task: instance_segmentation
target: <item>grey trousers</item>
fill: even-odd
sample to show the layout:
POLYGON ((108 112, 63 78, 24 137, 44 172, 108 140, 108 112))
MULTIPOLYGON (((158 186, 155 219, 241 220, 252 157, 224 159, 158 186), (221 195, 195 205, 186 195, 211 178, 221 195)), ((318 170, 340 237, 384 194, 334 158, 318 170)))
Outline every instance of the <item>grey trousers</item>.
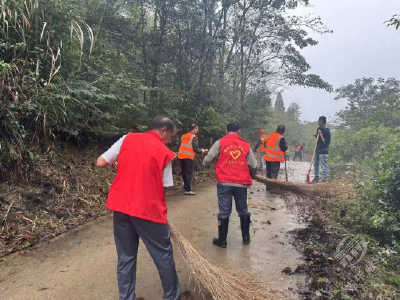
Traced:
POLYGON ((232 198, 234 198, 237 212, 238 212, 239 216, 243 216, 252 215, 248 212, 247 199, 247 188, 230 186, 224 185, 217 183, 217 189, 218 201, 220 213, 218 215, 218 219, 226 219, 230 217, 232 210, 232 198))
POLYGON ((143 241, 153 260, 158 270, 164 291, 163 300, 180 300, 180 286, 177 274, 175 268, 175 264, 173 256, 173 248, 170 239, 170 232, 167 225, 157 223, 137 218, 118 212, 114 212, 114 235, 118 256, 117 272, 119 292, 120 295, 119 300, 136 300, 135 286, 136 282, 136 277, 137 257, 139 242, 139 238, 143 241))

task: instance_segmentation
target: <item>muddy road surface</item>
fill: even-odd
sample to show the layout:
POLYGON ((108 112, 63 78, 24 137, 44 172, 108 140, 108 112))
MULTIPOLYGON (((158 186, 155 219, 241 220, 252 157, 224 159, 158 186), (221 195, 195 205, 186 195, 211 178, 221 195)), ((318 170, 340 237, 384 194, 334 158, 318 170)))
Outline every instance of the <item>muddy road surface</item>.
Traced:
MULTIPOLYGON (((276 298, 291 299, 299 299, 297 294, 298 284, 304 283, 304 277, 297 275, 288 276, 281 271, 288 267, 294 270, 302 263, 301 256, 291 244, 291 238, 288 232, 300 226, 297 222, 297 217, 288 212, 282 199, 265 191, 265 187, 259 183, 255 183, 249 192, 249 204, 252 217, 251 237, 252 243, 248 246, 242 246, 239 217, 233 210, 230 224, 227 249, 221 249, 212 245, 212 240, 217 234, 217 217, 218 209, 215 183, 196 185, 197 196, 186 196, 180 191, 168 196, 169 220, 174 223, 184 236, 214 264, 237 270, 254 271, 258 279, 275 292, 276 298)), ((112 226, 112 216, 110 215, 85 225, 46 244, 42 244, 23 254, 17 253, 4 258, 0 262, 0 295, 2 300, 46 300, 81 300, 118 299, 116 276, 116 265, 117 257, 113 239, 112 226)), ((147 300, 162 300, 162 290, 157 271, 146 249, 141 243, 138 260, 137 285, 137 295, 147 300)), ((176 248, 175 257, 182 290, 193 289, 193 278, 190 282, 188 269, 176 248)), ((289 179, 295 181, 304 181, 308 167, 307 163, 289 162, 289 179)), ((194 300, 204 299, 194 293, 194 300)), ((284 168, 280 172, 283 177, 284 168)))

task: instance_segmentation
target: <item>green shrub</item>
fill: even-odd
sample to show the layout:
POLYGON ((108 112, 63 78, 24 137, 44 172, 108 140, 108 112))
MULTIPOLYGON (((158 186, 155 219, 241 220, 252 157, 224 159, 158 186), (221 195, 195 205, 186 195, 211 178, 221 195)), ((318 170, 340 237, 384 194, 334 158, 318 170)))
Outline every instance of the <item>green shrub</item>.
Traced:
POLYGON ((364 204, 364 209, 369 216, 371 223, 371 229, 376 237, 381 241, 397 243, 400 239, 400 153, 399 149, 400 145, 400 139, 394 138, 390 144, 382 144, 380 150, 375 152, 373 156, 365 165, 371 179, 365 186, 360 185, 359 190, 360 199, 364 204))
POLYGON ((333 163, 338 163, 361 162, 374 156, 375 153, 384 145, 392 142, 400 132, 400 128, 376 127, 365 127, 367 128, 355 129, 342 129, 334 131, 334 138, 332 138, 330 149, 330 158, 333 163))

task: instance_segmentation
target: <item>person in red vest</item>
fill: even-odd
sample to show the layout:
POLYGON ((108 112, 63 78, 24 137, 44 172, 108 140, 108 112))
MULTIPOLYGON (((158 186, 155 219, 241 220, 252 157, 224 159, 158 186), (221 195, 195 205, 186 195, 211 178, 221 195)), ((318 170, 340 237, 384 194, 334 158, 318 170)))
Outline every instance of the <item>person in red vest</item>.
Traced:
POLYGON ((288 148, 286 141, 283 135, 285 131, 285 125, 279 125, 275 133, 270 134, 267 140, 266 147, 266 152, 265 156, 266 164, 266 172, 267 178, 272 179, 277 179, 279 174, 280 166, 281 163, 285 162, 285 153, 288 148))
POLYGON ((181 141, 181 145, 179 149, 178 158, 180 160, 181 164, 182 177, 184 182, 184 189, 186 195, 197 195, 191 188, 191 183, 193 178, 194 166, 194 160, 196 154, 202 154, 208 151, 204 149, 201 149, 198 145, 198 140, 196 136, 198 132, 198 126, 194 123, 190 128, 190 132, 182 136, 181 141))
POLYGON ((106 152, 97 159, 97 167, 102 168, 118 163, 116 176, 110 188, 107 203, 107 208, 113 211, 114 235, 118 257, 117 272, 120 300, 136 300, 135 288, 136 278, 137 257, 139 242, 139 238, 143 241, 155 263, 161 279, 164 292, 163 300, 181 300, 186 299, 180 292, 180 285, 176 271, 169 229, 167 222, 167 209, 164 191, 164 187, 173 186, 172 167, 171 163, 176 155, 166 146, 176 134, 176 124, 168 117, 158 117, 153 120, 147 133, 130 133, 119 140, 106 152))
POLYGON ((247 190, 252 184, 252 178, 256 175, 257 167, 257 161, 252 151, 248 142, 241 137, 242 132, 240 123, 235 122, 227 124, 227 135, 216 142, 212 147, 203 162, 204 167, 208 167, 212 161, 217 160, 216 164, 217 190, 219 208, 218 221, 218 238, 214 238, 213 244, 223 248, 227 248, 227 237, 230 217, 232 209, 232 198, 234 198, 236 209, 240 218, 243 242, 247 246, 250 242, 250 214, 248 210, 247 201, 247 190))
POLYGON ((257 142, 254 148, 254 152, 256 153, 259 147, 260 149, 260 166, 261 170, 265 171, 266 168, 265 163, 264 157, 265 155, 265 144, 268 137, 268 135, 266 134, 264 129, 260 129, 258 133, 260 137, 260 138, 257 142))

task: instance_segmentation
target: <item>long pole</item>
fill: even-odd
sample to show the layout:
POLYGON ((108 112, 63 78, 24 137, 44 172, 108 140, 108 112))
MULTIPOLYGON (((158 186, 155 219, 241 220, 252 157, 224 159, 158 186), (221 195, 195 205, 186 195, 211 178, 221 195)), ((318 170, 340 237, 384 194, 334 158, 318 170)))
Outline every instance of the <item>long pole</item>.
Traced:
POLYGON ((288 183, 288 177, 287 162, 287 157, 285 154, 285 170, 286 180, 288 183))
POLYGON ((306 182, 309 183, 310 183, 310 176, 312 165, 314 161, 315 156, 318 143, 320 135, 318 134, 315 146, 314 151, 310 164, 309 170, 307 176, 306 182))

